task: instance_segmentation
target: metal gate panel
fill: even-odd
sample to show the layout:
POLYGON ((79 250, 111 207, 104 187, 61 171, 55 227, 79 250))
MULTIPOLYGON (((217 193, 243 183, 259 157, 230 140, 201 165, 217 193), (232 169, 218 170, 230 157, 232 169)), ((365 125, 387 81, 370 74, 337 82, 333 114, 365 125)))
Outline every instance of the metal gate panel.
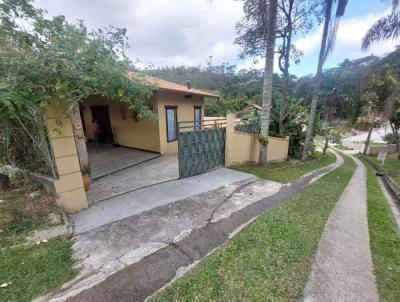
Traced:
POLYGON ((180 132, 178 136, 178 146, 179 168, 179 177, 181 178, 188 177, 200 174, 218 166, 224 165, 225 155, 225 128, 211 128, 209 129, 205 129, 193 131, 180 132))

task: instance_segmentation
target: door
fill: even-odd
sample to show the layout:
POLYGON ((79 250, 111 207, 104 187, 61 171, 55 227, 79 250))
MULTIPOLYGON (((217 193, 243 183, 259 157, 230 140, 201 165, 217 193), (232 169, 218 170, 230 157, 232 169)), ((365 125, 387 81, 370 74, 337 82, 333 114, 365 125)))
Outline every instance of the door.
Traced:
POLYGON ((114 140, 110 122, 109 107, 107 106, 91 106, 92 115, 92 119, 95 119, 99 125, 101 130, 100 139, 99 137, 100 142, 105 143, 114 143, 114 140))

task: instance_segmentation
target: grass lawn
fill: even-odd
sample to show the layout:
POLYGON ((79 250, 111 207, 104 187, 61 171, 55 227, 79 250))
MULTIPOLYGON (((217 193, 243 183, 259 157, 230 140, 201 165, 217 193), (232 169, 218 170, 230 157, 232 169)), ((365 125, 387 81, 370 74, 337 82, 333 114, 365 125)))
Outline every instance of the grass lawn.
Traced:
POLYGON ((192 270, 162 291, 153 296, 151 301, 298 301, 310 272, 318 245, 325 223, 333 208, 349 181, 355 169, 355 163, 349 158, 345 157, 345 164, 321 178, 277 207, 271 210, 258 218, 209 256, 205 258, 192 270))
POLYGON ((243 165, 231 166, 230 168, 240 171, 248 173, 253 174, 261 178, 272 180, 284 183, 288 183, 293 181, 305 174, 328 165, 336 161, 336 157, 332 153, 328 152, 324 157, 322 154, 316 154, 313 159, 312 157, 306 161, 299 161, 276 163, 270 163, 267 167, 263 167, 252 165, 243 165))
POLYGON ((29 243, 26 238, 33 230, 49 226, 47 218, 50 213, 59 213, 59 209, 56 207, 54 198, 35 185, 21 180, 13 180, 11 189, 7 191, 0 191, 0 284, 5 286, 0 288, 0 301, 29 301, 33 298, 56 289, 75 275, 72 257, 71 240, 61 237, 37 244, 29 243), (28 196, 33 192, 37 192, 37 196, 33 197, 28 196))
POLYGON ((399 284, 400 278, 400 235, 396 228, 391 211, 379 186, 373 168, 367 164, 368 168, 367 192, 368 194, 368 219, 371 249, 375 273, 380 299, 382 301, 400 301, 400 288, 399 284))
POLYGON ((349 150, 354 150, 343 145, 336 145, 335 147, 340 150, 348 151, 349 150))
MULTIPOLYGON (((397 153, 392 153, 387 155, 384 163, 383 168, 386 172, 399 173, 400 171, 400 160, 397 159, 397 153)), ((366 156, 366 158, 376 163, 381 167, 382 167, 381 163, 382 162, 377 160, 377 156, 366 156)), ((397 184, 400 188, 400 176, 391 176, 392 178, 397 184)))
POLYGON ((31 299, 56 289, 60 286, 74 277, 75 273, 72 268, 73 262, 71 255, 71 240, 64 238, 56 238, 44 243, 37 245, 32 245, 24 246, 12 249, 6 249, 0 252, 0 284, 12 282, 8 287, 0 288, 0 301, 30 301, 31 299))

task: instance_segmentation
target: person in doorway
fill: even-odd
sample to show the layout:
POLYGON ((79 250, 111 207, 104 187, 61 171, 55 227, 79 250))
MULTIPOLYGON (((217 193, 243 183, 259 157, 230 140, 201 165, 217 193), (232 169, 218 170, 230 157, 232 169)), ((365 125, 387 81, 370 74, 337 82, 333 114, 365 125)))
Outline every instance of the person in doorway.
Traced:
POLYGON ((95 145, 99 145, 99 142, 101 131, 100 127, 97 121, 98 120, 93 119, 92 122, 92 130, 94 135, 94 139, 95 145))

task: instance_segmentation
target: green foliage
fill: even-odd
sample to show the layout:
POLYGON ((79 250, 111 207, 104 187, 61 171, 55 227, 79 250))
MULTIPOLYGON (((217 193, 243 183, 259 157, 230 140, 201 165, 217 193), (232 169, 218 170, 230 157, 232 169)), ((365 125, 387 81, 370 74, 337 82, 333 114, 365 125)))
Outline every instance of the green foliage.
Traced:
POLYGON ((58 16, 51 19, 44 19, 41 10, 34 8, 30 0, 7 0, 0 8, 0 34, 2 41, 0 63, 0 102, 2 116, 12 116, 21 112, 30 106, 39 107, 45 100, 58 101, 64 101, 71 105, 82 100, 90 95, 98 94, 125 102, 141 116, 153 116, 145 102, 151 94, 151 87, 145 85, 137 78, 128 77, 128 71, 134 70, 130 62, 123 53, 127 47, 126 38, 126 30, 110 26, 96 31, 89 31, 81 21, 76 24, 68 23, 63 16, 58 16))
POLYGON ((208 116, 212 117, 225 116, 229 113, 235 113, 241 110, 247 105, 248 105, 251 101, 245 98, 220 98, 218 99, 207 99, 205 103, 205 115, 208 116))
POLYGON ((66 102, 70 111, 75 104, 94 94, 100 95, 126 103, 141 117, 154 118, 154 113, 146 106, 153 88, 142 81, 138 75, 133 75, 134 67, 124 54, 128 46, 126 39, 126 30, 110 26, 96 31, 89 31, 81 21, 75 24, 68 23, 62 15, 48 19, 44 18, 42 10, 35 8, 30 0, 5 0, 0 5, 0 108, 1 138, 9 145, 2 148, 2 160, 13 163, 26 157, 16 154, 10 155, 12 144, 20 139, 26 144, 17 147, 21 150, 37 149, 40 154, 32 158, 47 162, 54 170, 47 140, 46 126, 43 120, 43 105, 45 101, 58 102, 66 102), (28 141, 33 148, 25 148, 28 141), (5 132, 6 127, 9 131, 5 132))

